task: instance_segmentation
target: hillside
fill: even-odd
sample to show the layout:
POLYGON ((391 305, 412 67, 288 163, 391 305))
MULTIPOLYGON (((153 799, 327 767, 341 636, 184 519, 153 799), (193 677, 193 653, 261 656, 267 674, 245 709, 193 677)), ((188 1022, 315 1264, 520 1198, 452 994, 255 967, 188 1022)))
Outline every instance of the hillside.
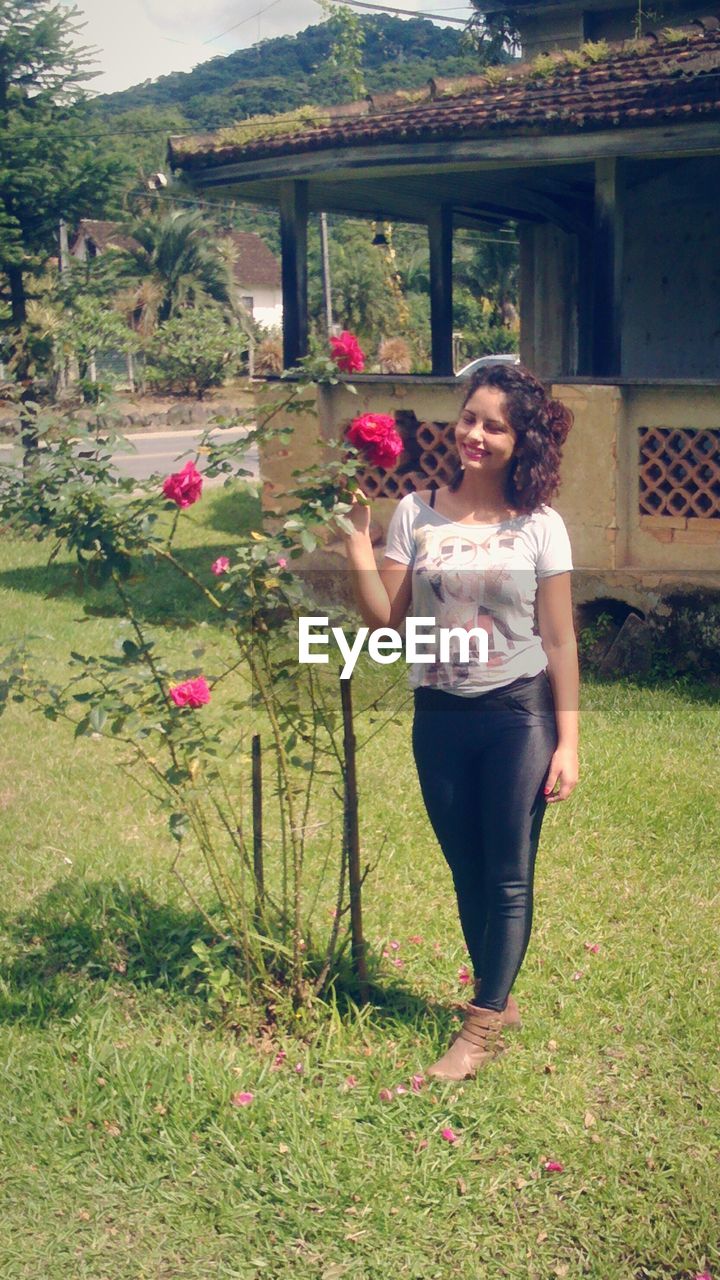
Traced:
MULTIPOLYGON (((200 64, 190 72, 171 74, 115 94, 99 96, 94 106, 103 116, 120 117, 125 124, 129 113, 148 108, 171 113, 178 123, 185 122, 190 130, 215 129, 252 115, 287 111, 308 103, 331 105, 353 96, 346 73, 329 64, 334 35, 330 22, 313 25, 297 35, 274 38, 200 64)), ((433 75, 449 76, 477 70, 481 62, 478 53, 464 43, 462 30, 441 28, 424 19, 403 20, 384 16, 359 19, 364 36, 363 69, 367 89, 378 91, 417 86, 433 75)))

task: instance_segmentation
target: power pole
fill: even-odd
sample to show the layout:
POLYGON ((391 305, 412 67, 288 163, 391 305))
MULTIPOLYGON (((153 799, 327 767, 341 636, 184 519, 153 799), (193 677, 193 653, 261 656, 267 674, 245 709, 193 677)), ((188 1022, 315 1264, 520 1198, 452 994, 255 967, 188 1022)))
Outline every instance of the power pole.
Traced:
POLYGON ((320 212, 319 217, 321 249, 322 278, 323 298, 326 331, 328 338, 334 333, 334 327, 332 309, 332 298, 327 217, 326 212, 320 212))

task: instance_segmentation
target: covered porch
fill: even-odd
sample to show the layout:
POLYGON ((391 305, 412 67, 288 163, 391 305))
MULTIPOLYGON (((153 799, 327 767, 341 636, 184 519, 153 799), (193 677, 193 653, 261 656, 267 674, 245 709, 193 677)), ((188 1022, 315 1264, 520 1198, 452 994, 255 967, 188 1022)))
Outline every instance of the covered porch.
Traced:
MULTIPOLYGON (((171 159, 203 192, 239 196, 279 207, 281 221, 285 364, 290 368, 307 350, 307 228, 309 215, 323 211, 425 224, 428 236, 431 282, 432 370, 430 377, 354 376, 363 408, 395 413, 407 446, 397 473, 367 473, 364 480, 385 526, 395 497, 423 484, 444 483, 459 395, 453 369, 453 231, 517 227, 520 247, 521 359, 575 409, 576 425, 567 447, 563 488, 557 506, 569 523, 579 566, 589 577, 622 571, 678 575, 720 570, 720 328, 716 314, 720 264, 716 192, 720 187, 720 33, 697 22, 681 40, 656 38, 618 44, 598 63, 580 52, 556 55, 551 67, 531 65, 444 85, 431 82, 422 100, 356 104, 334 109, 313 127, 264 135, 172 140, 171 159)), ((321 393, 321 414, 327 437, 358 408, 341 389, 321 393)), ((269 458, 267 479, 274 484, 280 476, 269 458)))

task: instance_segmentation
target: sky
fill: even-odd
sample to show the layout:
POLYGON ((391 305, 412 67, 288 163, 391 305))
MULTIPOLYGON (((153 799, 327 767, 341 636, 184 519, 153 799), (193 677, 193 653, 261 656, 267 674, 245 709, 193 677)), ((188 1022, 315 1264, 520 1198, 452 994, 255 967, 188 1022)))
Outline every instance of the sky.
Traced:
MULTIPOLYGON (((314 0, 202 0, 75 0, 80 19, 87 23, 80 36, 81 43, 97 47, 98 52, 96 65, 100 74, 86 85, 91 92, 109 92, 126 88, 174 71, 188 71, 199 63, 221 54, 227 54, 269 38, 296 33, 323 20, 323 10, 314 0)), ((466 18, 472 9, 468 0, 400 0, 401 7, 423 14, 447 13, 449 17, 466 18)), ((380 0, 389 5, 393 0, 380 0)))

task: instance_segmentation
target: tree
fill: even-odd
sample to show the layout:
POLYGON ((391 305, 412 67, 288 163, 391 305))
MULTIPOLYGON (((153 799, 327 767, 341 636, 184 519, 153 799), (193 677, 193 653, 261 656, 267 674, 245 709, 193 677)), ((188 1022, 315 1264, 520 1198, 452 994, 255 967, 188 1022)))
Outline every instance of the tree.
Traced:
MULTIPOLYGON (((358 334, 367 347, 374 346, 384 337, 397 335, 403 328, 403 300, 394 289, 389 273, 386 254, 379 248, 372 245, 372 231, 369 223, 346 219, 332 219, 330 229, 330 249, 334 313, 337 324, 358 334)), ((309 245, 309 309, 312 317, 318 319, 322 315, 321 278, 318 241, 313 233, 309 245)))
POLYGON ((44 0, 0 0, 0 270, 7 278, 13 326, 17 329, 27 321, 27 275, 38 271, 55 250, 57 229, 61 218, 70 222, 91 210, 100 213, 121 173, 122 163, 88 127, 90 116, 83 83, 92 77, 92 51, 75 43, 83 24, 77 21, 79 10, 44 0))
POLYGON ((127 234, 137 243, 126 251, 129 269, 141 279, 153 281, 157 286, 160 299, 157 308, 157 319, 161 325, 183 308, 213 302, 241 323, 248 333, 252 328, 250 320, 240 301, 232 270, 232 256, 220 233, 209 234, 207 215, 199 210, 162 210, 147 213, 127 227, 127 234))
POLYGON ((510 4, 506 9, 488 15, 485 11, 487 6, 480 0, 470 0, 475 11, 468 21, 467 31, 482 55, 482 59, 484 64, 505 63, 520 52, 520 38, 517 12, 510 4))

